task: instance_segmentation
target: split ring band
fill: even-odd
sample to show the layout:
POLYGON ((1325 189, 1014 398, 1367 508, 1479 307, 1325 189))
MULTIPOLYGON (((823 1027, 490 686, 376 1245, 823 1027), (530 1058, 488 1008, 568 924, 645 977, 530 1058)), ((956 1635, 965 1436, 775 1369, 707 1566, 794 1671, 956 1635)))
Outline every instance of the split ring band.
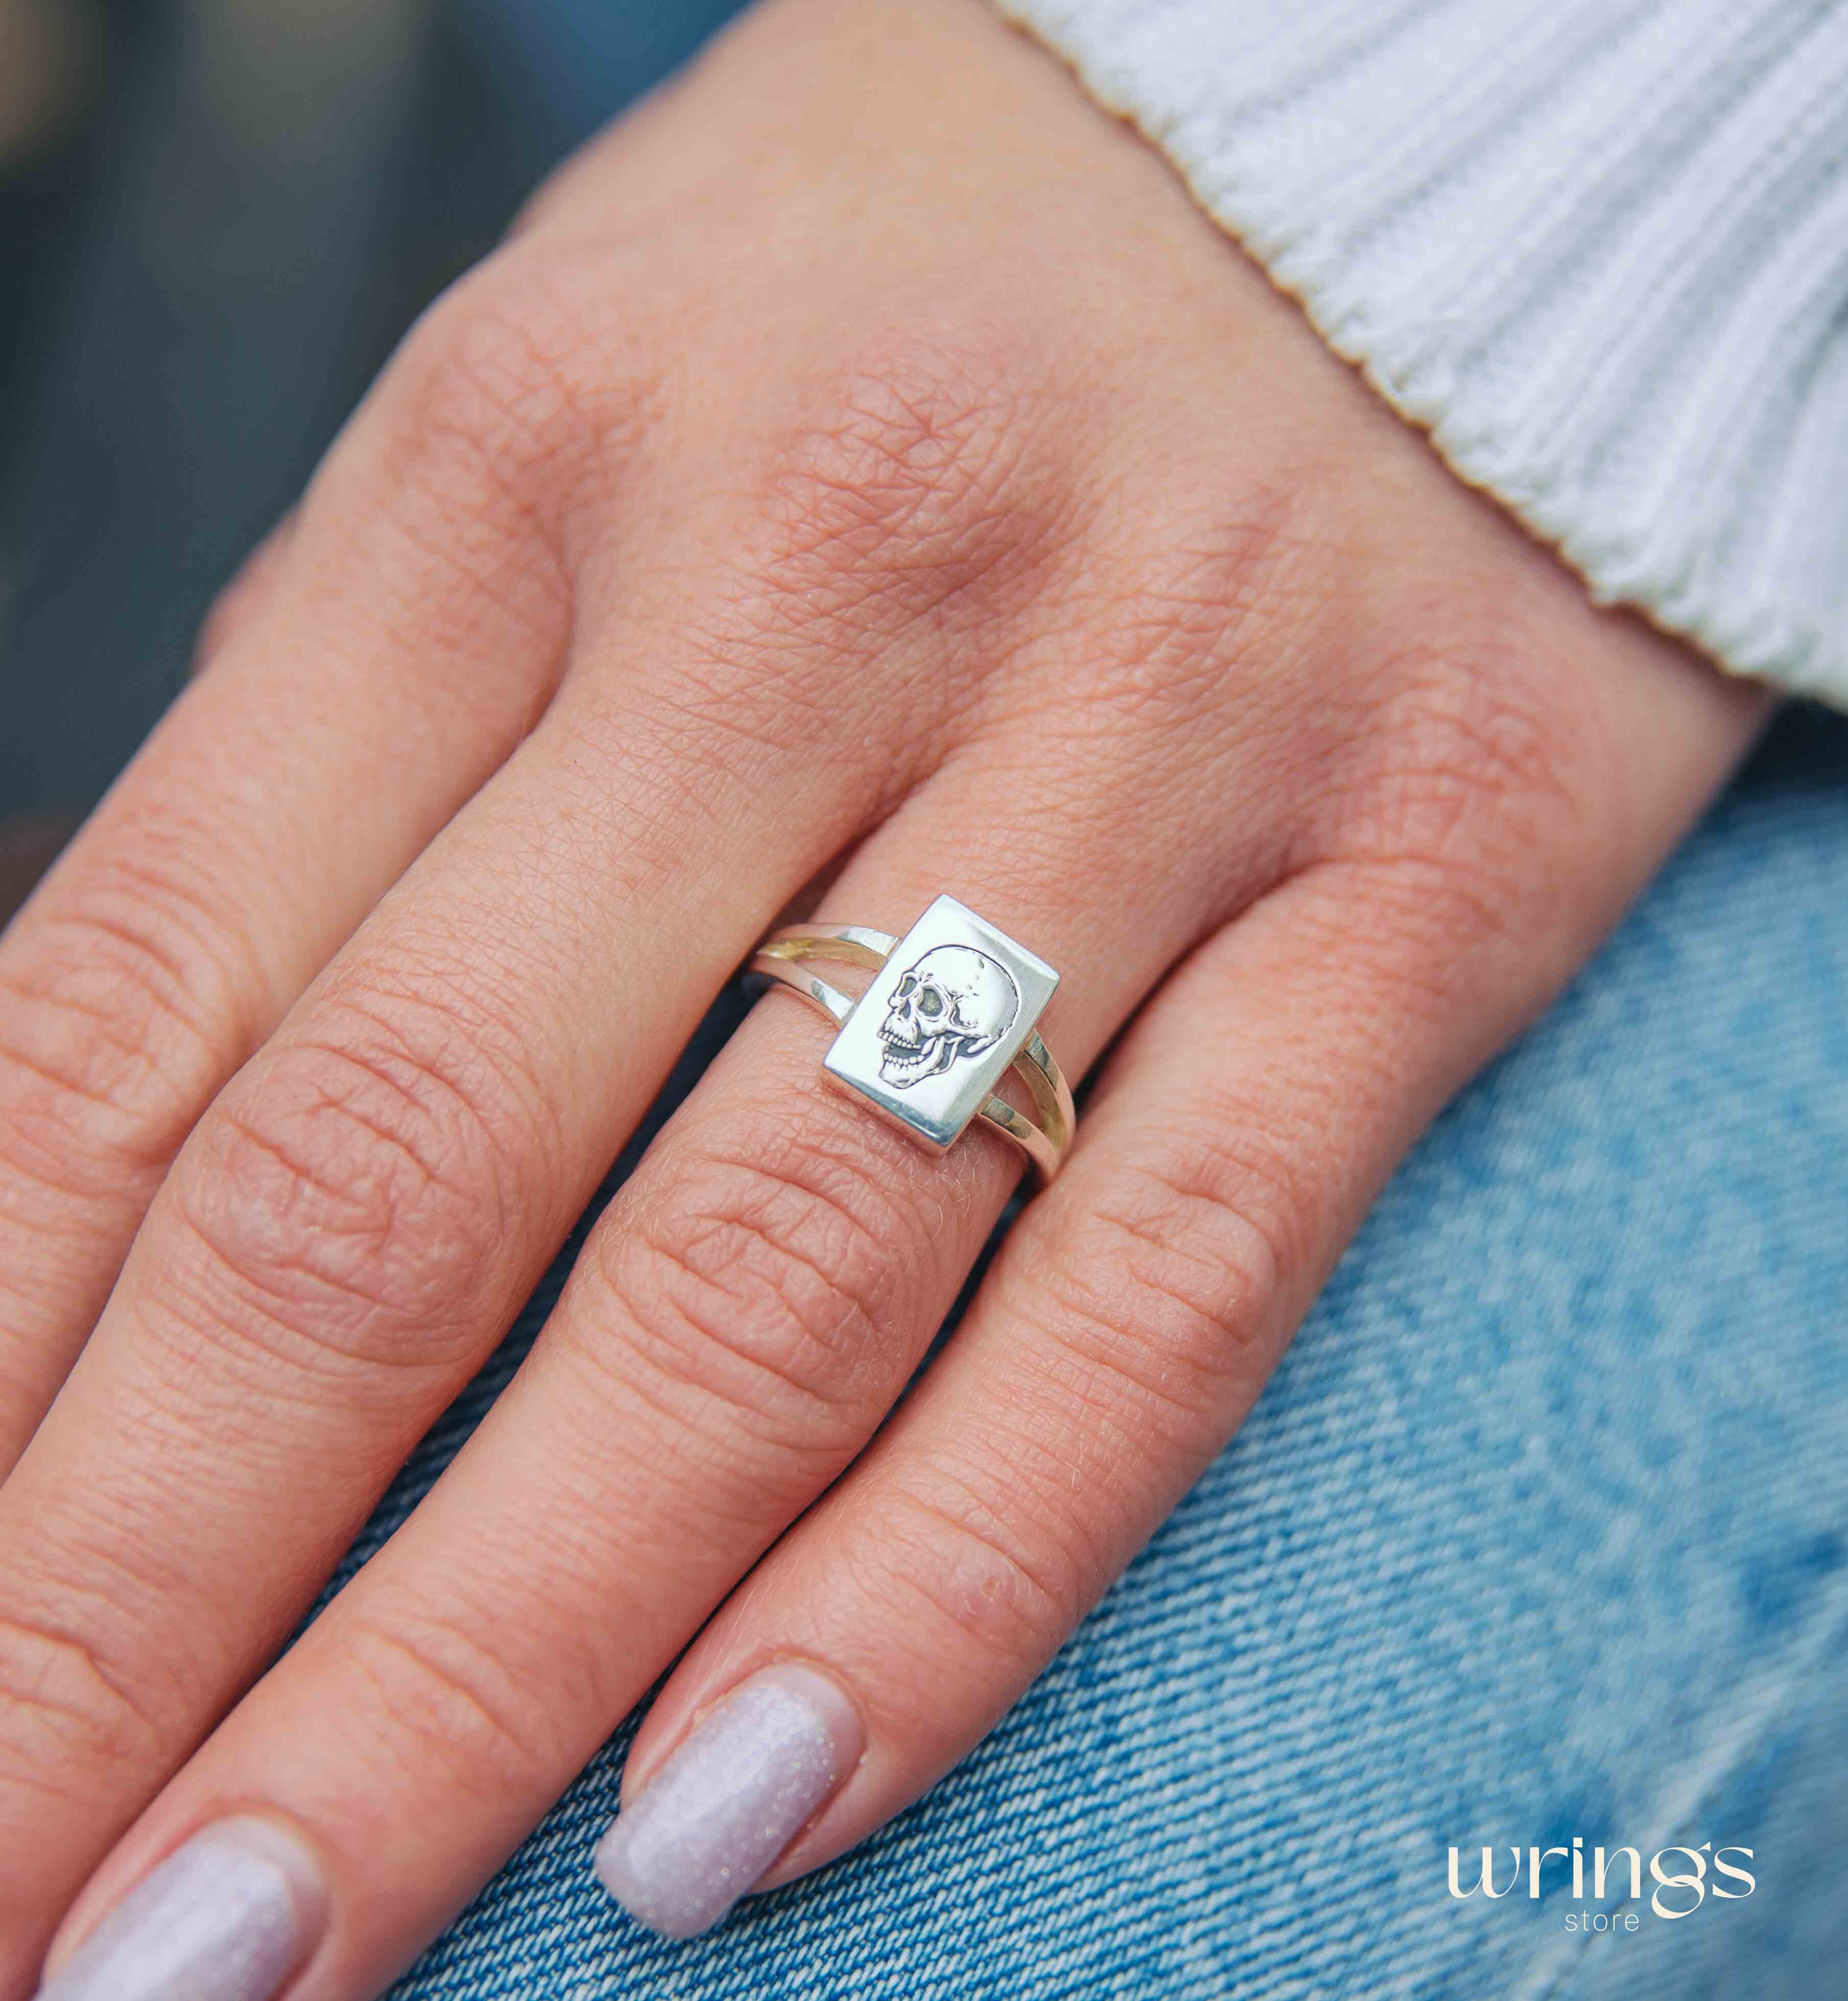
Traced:
POLYGON ((953 899, 942 896, 902 938, 856 925, 783 927, 757 947, 748 971, 785 985, 837 1023, 839 1032, 822 1060, 824 1077, 855 1094, 926 1149, 940 1154, 976 1119, 1023 1150, 1045 1182, 1056 1174, 1076 1127, 1070 1088, 1035 1028, 1060 980, 1052 967, 953 899), (856 1000, 810 969, 813 961, 832 961, 872 970, 875 977, 856 1000), (995 1088, 1011 1068, 1025 1085, 1036 1116, 1030 1116, 997 1094, 995 1088))

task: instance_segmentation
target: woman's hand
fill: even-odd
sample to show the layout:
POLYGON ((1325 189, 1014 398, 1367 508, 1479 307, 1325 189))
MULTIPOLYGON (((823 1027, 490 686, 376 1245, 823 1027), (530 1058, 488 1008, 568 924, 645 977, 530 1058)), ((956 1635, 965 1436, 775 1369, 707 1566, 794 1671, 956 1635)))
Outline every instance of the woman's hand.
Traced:
MULTIPOLYGON (((60 1920, 59 1959, 169 1850, 226 1815, 269 1825, 199 1849, 211 1924, 240 1877, 294 1885, 188 1993, 253 2001, 305 1958, 296 2001, 370 1996, 467 1902, 696 1631, 630 1760, 632 1798, 717 1697, 775 1662, 816 1814, 774 1866, 779 1881, 839 1854, 959 1759, 1014 1700, 1237 1425, 1383 1177, 1447 1095, 1545 1004, 1739 754, 1762 704, 1634 621, 1592 610, 1578 583, 1438 465, 1192 207, 1162 164, 970 0, 791 0, 764 11, 560 176, 513 241, 428 315, 212 625, 203 672, 0 946, 0 1995, 23 1996, 60 1920), (785 910, 901 931, 939 890, 969 903, 1063 971, 1046 1037, 1074 1074, 1109 1052, 1065 1174, 1026 1209, 946 1352, 874 1441, 1017 1179, 1018 1157, 983 1134, 934 1160, 818 1081, 824 1026, 781 997, 758 1007, 601 1220, 528 1364, 425 1503, 280 1665, 264 1670, 415 1441, 497 1342, 722 983, 785 910)), ((635 1905, 681 1930, 722 1907, 717 1850, 684 1850, 675 1881, 639 1835, 608 1860, 635 1905)))

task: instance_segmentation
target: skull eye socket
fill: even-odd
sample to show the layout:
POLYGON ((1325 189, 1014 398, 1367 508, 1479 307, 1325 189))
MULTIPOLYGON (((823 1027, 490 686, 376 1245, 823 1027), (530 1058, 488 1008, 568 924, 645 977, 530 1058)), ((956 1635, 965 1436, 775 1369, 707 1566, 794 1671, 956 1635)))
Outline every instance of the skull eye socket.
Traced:
POLYGON ((901 1000, 908 998, 917 983, 917 976, 912 973, 907 973, 901 979, 894 991, 894 999, 901 1000))
POLYGON ((944 1009, 943 997, 934 987, 925 986, 920 991, 917 1004, 919 1013, 927 1018, 934 1018, 941 1014, 944 1009))

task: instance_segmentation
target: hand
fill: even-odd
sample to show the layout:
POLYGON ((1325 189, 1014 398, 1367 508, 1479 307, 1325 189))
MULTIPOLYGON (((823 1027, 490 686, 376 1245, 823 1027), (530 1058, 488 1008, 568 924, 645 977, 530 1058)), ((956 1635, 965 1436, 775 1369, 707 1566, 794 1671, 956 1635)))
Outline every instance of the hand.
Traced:
POLYGON ((22 1996, 60 1919, 59 1959, 169 1850, 224 1816, 255 1817, 294 1888, 295 1930, 238 1999, 307 1958, 291 2001, 357 2001, 378 1991, 469 1898, 696 1632, 630 1759, 632 1798, 708 1705, 767 1663, 818 1697, 832 1792, 774 1866, 779 1881, 838 1855, 959 1759, 1005 1710, 1236 1427, 1383 1178, 1443 1101, 1541 1007, 1610 925, 1742 750, 1763 701, 1585 591, 1376 402, 1187 201, 1163 165, 970 0, 793 0, 764 12, 559 176, 514 238, 419 326, 207 635, 204 670, 0 945, 0 1995, 22 1996), (423 1506, 279 1665, 269 1663, 413 1443, 498 1341, 718 989, 784 910, 901 931, 939 889, 958 895, 1063 971, 1046 1038, 1074 1075, 1108 1053, 1066 1172, 1026 1209, 947 1352, 871 1445, 1018 1178, 1018 1157, 979 1133, 935 1161, 817 1080, 823 1026, 785 996, 761 1003, 600 1220, 531 1361, 423 1506))

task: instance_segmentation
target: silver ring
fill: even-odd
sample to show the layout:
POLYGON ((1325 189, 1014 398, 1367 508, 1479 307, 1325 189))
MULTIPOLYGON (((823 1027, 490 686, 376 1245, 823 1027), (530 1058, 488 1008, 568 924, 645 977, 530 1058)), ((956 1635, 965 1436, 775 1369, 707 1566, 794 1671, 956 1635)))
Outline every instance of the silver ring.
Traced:
POLYGON ((839 1025, 822 1062, 823 1077, 854 1094, 927 1150, 941 1154, 977 1119, 1024 1151, 1045 1182, 1057 1174, 1076 1127, 1072 1094, 1035 1027, 1060 981, 1054 969, 951 897, 940 895, 902 938, 858 925, 789 927, 773 932, 755 951, 749 970, 788 987, 839 1025), (809 969, 818 959, 871 969, 875 977, 856 1000, 809 969), (1035 1115, 1031 1116, 996 1094, 996 1087, 1011 1068, 1025 1085, 1035 1115))

